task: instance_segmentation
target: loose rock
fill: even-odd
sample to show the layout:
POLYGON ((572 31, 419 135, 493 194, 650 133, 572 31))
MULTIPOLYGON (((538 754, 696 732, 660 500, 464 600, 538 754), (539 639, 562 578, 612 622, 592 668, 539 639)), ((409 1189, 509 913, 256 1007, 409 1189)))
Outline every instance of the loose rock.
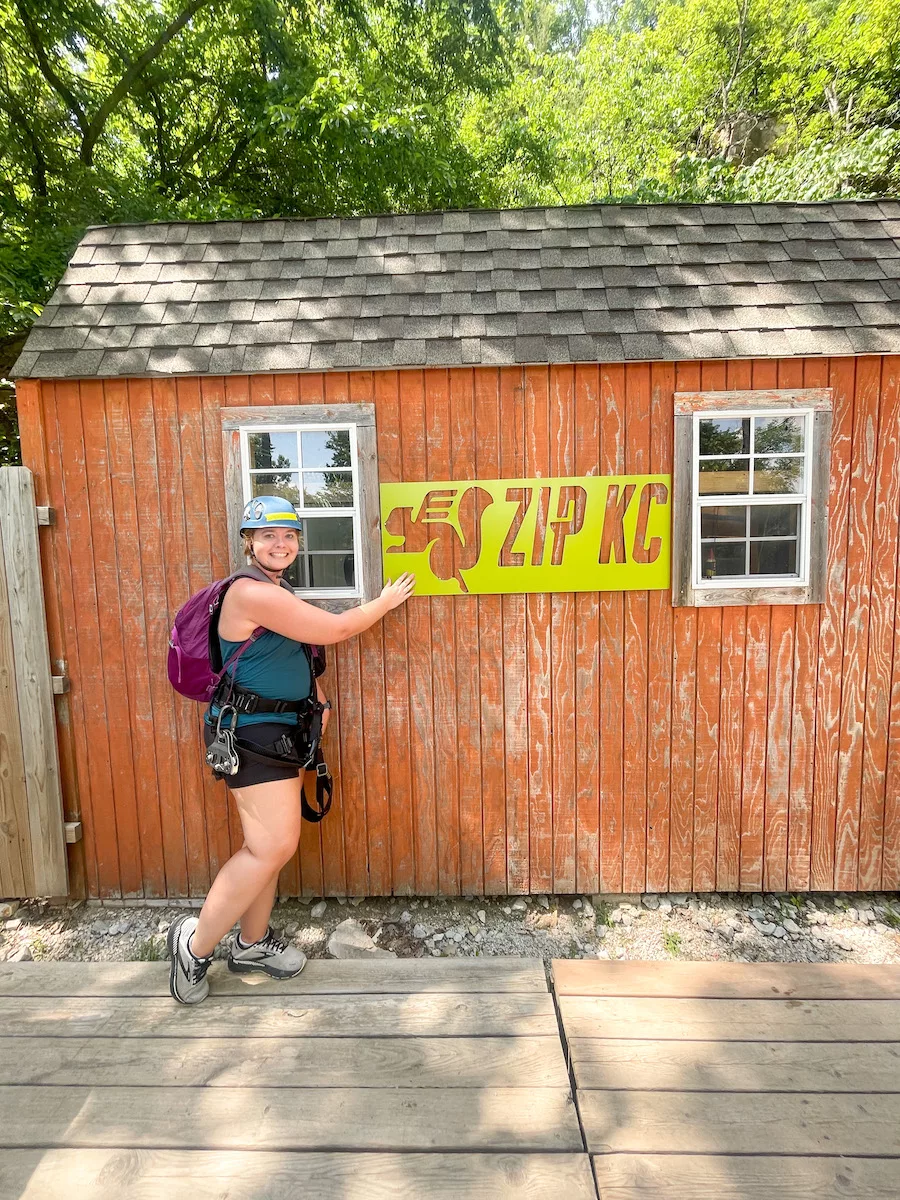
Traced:
POLYGON ((374 941, 354 918, 347 918, 338 925, 328 940, 327 949, 334 958, 342 960, 380 958, 397 958, 394 952, 378 948, 374 941))
POLYGON ((311 918, 318 920, 325 916, 327 909, 327 903, 325 900, 321 900, 313 905, 310 911, 311 918))

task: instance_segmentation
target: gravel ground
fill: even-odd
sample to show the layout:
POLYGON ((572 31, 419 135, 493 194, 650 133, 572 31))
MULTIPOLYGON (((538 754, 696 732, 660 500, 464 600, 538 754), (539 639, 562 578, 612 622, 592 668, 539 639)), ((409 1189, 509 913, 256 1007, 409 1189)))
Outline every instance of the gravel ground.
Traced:
MULTIPOLYGON (((632 896, 557 896, 432 899, 362 898, 278 902, 271 923, 312 958, 328 957, 326 942, 333 929, 349 916, 355 918, 380 948, 394 952, 398 957, 504 955, 534 957, 657 960, 899 963, 900 959, 900 894, 746 895, 705 893, 632 896)), ((120 901, 74 902, 64 906, 0 901, 0 961, 124 961, 164 959, 167 926, 186 906, 199 907, 200 901, 178 905, 120 901)), ((224 942, 215 953, 219 958, 228 954, 224 942)))

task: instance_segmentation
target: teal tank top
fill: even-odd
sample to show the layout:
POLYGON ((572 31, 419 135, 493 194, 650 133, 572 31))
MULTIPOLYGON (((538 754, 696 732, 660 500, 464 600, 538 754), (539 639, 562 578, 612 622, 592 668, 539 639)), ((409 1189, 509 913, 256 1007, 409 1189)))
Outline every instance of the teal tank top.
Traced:
MULTIPOLYGON (((276 633, 267 630, 241 654, 236 666, 235 681, 239 686, 270 699, 302 700, 309 697, 312 687, 312 679, 308 655, 303 644, 276 633)), ((238 715, 238 727, 262 723, 297 724, 297 713, 268 713, 242 714, 238 715)), ((228 641, 219 636, 223 663, 227 661, 242 643, 228 641)), ((211 705, 207 721, 218 715, 218 707, 211 705)))

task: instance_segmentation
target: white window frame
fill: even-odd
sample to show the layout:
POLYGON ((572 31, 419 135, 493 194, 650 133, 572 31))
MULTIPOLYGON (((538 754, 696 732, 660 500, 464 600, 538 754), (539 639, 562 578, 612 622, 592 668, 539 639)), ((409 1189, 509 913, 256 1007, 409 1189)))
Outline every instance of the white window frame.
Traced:
MULTIPOLYGON (((728 605, 820 603, 824 597, 832 393, 827 389, 785 389, 768 391, 675 393, 675 455, 673 485, 672 596, 674 605, 704 607, 728 605), (801 416, 804 420, 803 491, 789 495, 752 494, 752 475, 748 494, 701 495, 699 489, 699 420, 717 416, 728 418, 801 416), (794 576, 724 576, 714 579, 703 579, 699 515, 703 507, 795 504, 800 510, 800 536, 798 542, 798 574, 794 576)), ((747 470, 752 467, 754 446, 752 428, 747 470)))
POLYGON ((299 517, 353 516, 355 588, 294 588, 296 595, 329 611, 338 612, 378 596, 383 586, 379 488, 377 465, 374 404, 337 404, 243 407, 221 409, 226 503, 231 567, 234 571, 245 565, 240 534, 240 520, 244 505, 250 497, 250 469, 248 435, 253 432, 320 432, 348 428, 351 442, 351 473, 354 489, 354 508, 298 508, 299 517))
MULTIPOLYGON (((354 502, 351 507, 295 507, 299 519, 351 516, 353 524, 354 577, 357 585, 353 588, 332 588, 300 587, 293 590, 304 599, 360 599, 362 592, 362 570, 360 504, 360 494, 356 426, 350 422, 330 423, 262 424, 242 425, 239 431, 241 448, 243 499, 245 504, 252 498, 251 481, 253 474, 273 473, 250 467, 249 435, 256 433, 297 433, 313 433, 347 431, 350 436, 350 470, 354 502)), ((301 460, 296 472, 300 477, 301 498, 303 491, 303 467, 301 450, 301 460)))
POLYGON ((692 414, 692 584, 695 589, 716 589, 740 587, 784 587, 807 586, 809 581, 810 540, 809 535, 811 467, 814 413, 812 409, 760 410, 756 408, 720 411, 699 411, 692 414), (804 452, 783 457, 803 458, 803 486, 801 491, 789 494, 753 494, 754 426, 752 422, 749 455, 717 455, 719 459, 748 457, 749 492, 745 494, 701 494, 699 438, 701 420, 718 416, 733 419, 795 417, 803 418, 804 452), (700 518, 703 507, 743 507, 791 505, 800 511, 798 549, 798 574, 789 576, 740 575, 703 579, 702 572, 700 518))

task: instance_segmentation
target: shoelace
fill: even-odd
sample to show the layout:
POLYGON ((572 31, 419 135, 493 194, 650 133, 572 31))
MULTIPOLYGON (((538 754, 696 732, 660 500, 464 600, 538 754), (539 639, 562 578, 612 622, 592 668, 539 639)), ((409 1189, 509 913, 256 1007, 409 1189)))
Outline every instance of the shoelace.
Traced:
POLYGON ((201 959, 197 959, 192 957, 189 972, 189 978, 192 985, 201 981, 205 976, 212 960, 211 958, 201 959))
POLYGON ((276 937, 270 929, 264 938, 258 944, 259 948, 267 952, 276 954, 281 953, 287 948, 287 942, 276 937))

